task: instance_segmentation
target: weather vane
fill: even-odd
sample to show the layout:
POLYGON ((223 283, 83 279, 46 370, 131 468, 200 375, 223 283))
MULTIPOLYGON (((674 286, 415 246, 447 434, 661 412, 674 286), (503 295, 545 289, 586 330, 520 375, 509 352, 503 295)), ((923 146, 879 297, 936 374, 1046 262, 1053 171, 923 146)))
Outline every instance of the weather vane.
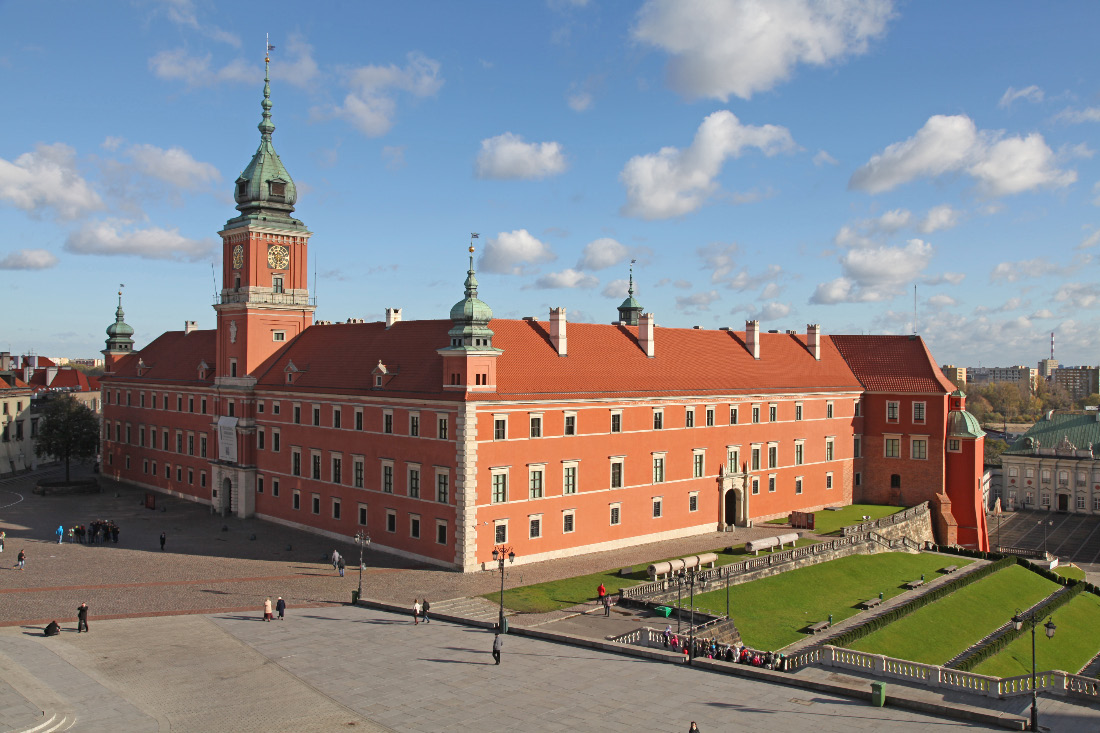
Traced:
POLYGON ((269 38, 269 34, 265 34, 265 62, 269 62, 270 51, 275 49, 274 45, 270 44, 269 38))
POLYGON ((470 252, 473 253, 475 248, 472 240, 479 238, 479 233, 471 233, 470 238, 471 236, 471 241, 469 249, 470 252))

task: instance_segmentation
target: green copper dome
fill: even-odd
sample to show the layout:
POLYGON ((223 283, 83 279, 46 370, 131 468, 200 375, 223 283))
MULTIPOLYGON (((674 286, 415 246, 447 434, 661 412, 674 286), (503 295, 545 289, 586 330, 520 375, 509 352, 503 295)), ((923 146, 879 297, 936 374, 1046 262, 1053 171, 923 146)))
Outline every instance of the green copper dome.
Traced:
POLYGON ((948 437, 955 437, 975 439, 983 437, 985 433, 981 428, 979 423, 975 416, 964 410, 954 410, 949 413, 947 427, 947 433, 948 437))
POLYGON ((633 295, 632 261, 631 266, 628 291, 628 296, 618 308, 618 318, 616 323, 622 323, 635 326, 639 325, 640 316, 643 311, 643 308, 633 295))
POLYGON ((132 337, 135 332, 133 328, 124 322, 125 315, 121 303, 121 290, 119 294, 119 301, 115 316, 115 322, 106 327, 106 332, 109 337, 106 341, 106 351, 132 351, 134 343, 132 337))
POLYGON ((265 59, 265 77, 262 119, 258 126, 261 136, 260 145, 249 163, 235 181, 234 198, 242 215, 239 219, 262 219, 273 225, 290 225, 296 228, 304 225, 291 217, 297 197, 296 186, 273 147, 272 137, 275 127, 271 119, 272 103, 270 99, 269 59, 265 59))
POLYGON ((493 316, 491 308, 483 301, 478 298, 478 284, 473 264, 473 255, 474 249, 471 244, 470 249, 470 264, 465 283, 465 298, 454 305, 450 310, 450 317, 454 325, 449 331, 450 343, 448 348, 476 351, 493 349, 492 344, 493 331, 487 327, 493 316))

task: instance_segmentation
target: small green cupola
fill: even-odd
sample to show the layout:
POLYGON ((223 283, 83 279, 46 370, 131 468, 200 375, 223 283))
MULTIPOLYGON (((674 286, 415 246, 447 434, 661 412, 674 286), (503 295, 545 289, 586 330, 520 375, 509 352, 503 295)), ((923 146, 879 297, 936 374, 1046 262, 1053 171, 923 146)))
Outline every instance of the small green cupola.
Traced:
POLYGON ((947 422, 947 437, 952 438, 978 439, 985 435, 977 418, 965 409, 966 395, 960 388, 949 394, 949 412, 947 422))
POLYGON ((643 307, 640 304, 634 297, 632 270, 634 262, 632 259, 630 270, 628 296, 618 308, 618 319, 615 323, 621 323, 627 325, 638 326, 640 317, 643 311, 643 307))
POLYGON ((118 305, 115 316, 115 322, 109 325, 106 330, 108 337, 106 341, 106 351, 114 353, 123 352, 128 353, 132 351, 134 342, 132 338, 135 332, 133 328, 124 322, 125 315, 121 303, 121 289, 118 293, 118 305))
POLYGON ((465 298, 454 305, 450 311, 450 317, 454 325, 448 332, 450 339, 449 350, 479 351, 495 350, 492 345, 493 331, 487 327, 493 316, 491 308, 484 302, 478 298, 478 284, 473 264, 474 247, 471 242, 469 249, 469 268, 465 282, 465 298))
POLYGON ((301 222, 291 217, 297 197, 296 186, 273 147, 272 137, 275 127, 271 119, 270 78, 269 74, 270 58, 268 54, 265 58, 265 74, 262 107, 262 119, 258 126, 261 136, 260 145, 249 163, 235 181, 234 198, 241 215, 230 223, 244 220, 260 220, 269 225, 303 227, 301 222))

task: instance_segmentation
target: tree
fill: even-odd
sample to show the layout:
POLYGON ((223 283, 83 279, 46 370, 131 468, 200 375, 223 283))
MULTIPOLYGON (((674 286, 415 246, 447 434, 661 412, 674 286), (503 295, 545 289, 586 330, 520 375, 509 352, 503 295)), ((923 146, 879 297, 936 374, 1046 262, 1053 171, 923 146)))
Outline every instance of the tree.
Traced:
POLYGON ((91 458, 96 454, 99 441, 99 420, 93 411, 69 394, 56 394, 43 399, 35 449, 38 457, 53 456, 65 462, 65 480, 70 481, 70 460, 91 458))
POLYGON ((1008 443, 1002 440, 996 439, 988 439, 984 441, 984 463, 987 465, 1001 465, 1000 455, 1009 448, 1008 443))

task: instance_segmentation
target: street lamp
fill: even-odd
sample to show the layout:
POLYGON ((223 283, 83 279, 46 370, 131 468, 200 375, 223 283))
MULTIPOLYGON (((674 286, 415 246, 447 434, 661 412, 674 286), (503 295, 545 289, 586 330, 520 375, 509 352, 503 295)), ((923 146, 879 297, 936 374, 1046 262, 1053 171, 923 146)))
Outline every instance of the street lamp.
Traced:
MULTIPOLYGON (((679 591, 686 583, 689 587, 689 603, 690 611, 689 634, 689 661, 694 657, 694 590, 696 583, 696 570, 692 569, 690 573, 683 569, 676 576, 678 587, 678 606, 680 595, 679 591)), ((699 583, 704 590, 706 586, 706 580, 700 578, 699 583)), ((678 630, 679 628, 679 608, 678 610, 678 630)))
POLYGON ((1044 530, 1044 556, 1047 552, 1048 528, 1053 525, 1053 520, 1039 520, 1037 523, 1043 526, 1044 530))
POLYGON ((492 552, 492 559, 498 563, 498 567, 501 577, 501 583, 499 613, 498 622, 498 632, 505 633, 504 619, 503 596, 504 591, 505 559, 514 564, 515 554, 511 546, 501 544, 495 547, 492 552))
POLYGON ((370 545, 371 539, 368 533, 364 530, 359 530, 354 537, 354 540, 360 548, 359 579, 357 597, 361 599, 362 593, 362 577, 364 565, 364 551, 365 547, 370 545))
MULTIPOLYGON (((1041 618, 1033 612, 1023 616, 1018 609, 1011 620, 1014 629, 1018 631, 1022 629, 1025 623, 1030 625, 1032 640, 1032 664, 1031 687, 1032 693, 1031 726, 1030 730, 1039 731, 1037 704, 1036 671, 1036 649, 1035 645, 1036 633, 1036 626, 1041 618)), ((1047 623, 1043 624, 1047 638, 1053 638, 1056 628, 1051 617, 1048 617, 1047 623)))

